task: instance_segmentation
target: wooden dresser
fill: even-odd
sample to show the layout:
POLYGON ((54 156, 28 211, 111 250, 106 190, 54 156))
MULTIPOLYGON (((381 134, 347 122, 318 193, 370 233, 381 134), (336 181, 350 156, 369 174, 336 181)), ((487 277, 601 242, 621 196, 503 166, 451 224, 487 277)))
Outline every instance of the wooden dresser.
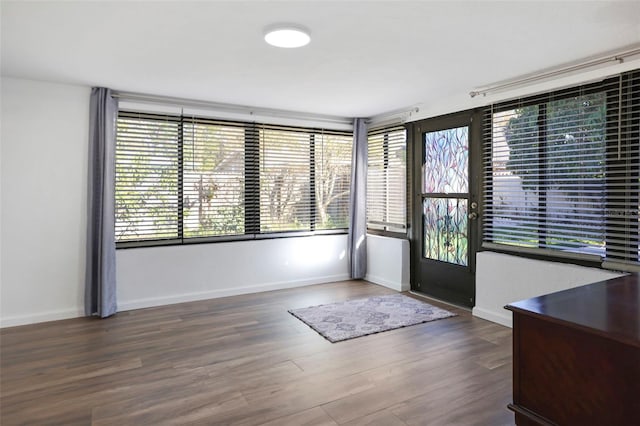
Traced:
POLYGON ((575 288, 510 304, 505 308, 513 312, 513 403, 508 407, 515 412, 516 425, 608 425, 615 426, 640 425, 640 277, 635 274, 575 288))

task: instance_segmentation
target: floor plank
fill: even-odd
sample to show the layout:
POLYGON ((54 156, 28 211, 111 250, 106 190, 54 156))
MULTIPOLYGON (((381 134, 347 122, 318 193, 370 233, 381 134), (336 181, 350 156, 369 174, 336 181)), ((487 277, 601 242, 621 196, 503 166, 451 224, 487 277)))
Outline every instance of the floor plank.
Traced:
POLYGON ((429 302, 455 312, 459 316, 332 344, 286 311, 291 309, 373 295, 392 294, 392 290, 360 281, 349 281, 216 299, 118 313, 107 320, 83 318, 0 329, 0 425, 34 424, 103 425, 175 424, 211 425, 216 424, 253 425, 447 425, 452 424, 513 425, 513 416, 505 408, 511 397, 511 329, 472 317, 468 311, 433 302, 429 302))
POLYGON ((309 426, 337 426, 337 423, 332 419, 319 407, 314 407, 314 408, 276 419, 264 424, 268 426, 298 426, 302 425, 309 426))

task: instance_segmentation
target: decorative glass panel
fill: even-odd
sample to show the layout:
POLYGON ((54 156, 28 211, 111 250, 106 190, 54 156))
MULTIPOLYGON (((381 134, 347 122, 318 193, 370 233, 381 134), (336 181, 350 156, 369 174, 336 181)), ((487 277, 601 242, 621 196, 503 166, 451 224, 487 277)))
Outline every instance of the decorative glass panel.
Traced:
POLYGON ((424 258, 431 259, 466 266, 468 262, 467 250, 468 246, 467 225, 467 200, 456 198, 426 198, 423 202, 424 242, 424 258))
POLYGON ((424 134, 425 154, 423 169, 422 189, 423 193, 468 193, 468 127, 461 127, 426 133, 424 134))

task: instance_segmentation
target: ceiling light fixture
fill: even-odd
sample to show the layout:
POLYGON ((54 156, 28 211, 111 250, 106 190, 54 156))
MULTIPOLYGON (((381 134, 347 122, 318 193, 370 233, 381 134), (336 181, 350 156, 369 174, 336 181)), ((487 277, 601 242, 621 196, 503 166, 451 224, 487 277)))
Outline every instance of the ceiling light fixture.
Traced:
POLYGON ((309 31, 299 26, 286 24, 284 25, 280 25, 269 27, 265 32, 264 38, 267 43, 275 47, 288 48, 295 48, 307 45, 311 40, 309 31))

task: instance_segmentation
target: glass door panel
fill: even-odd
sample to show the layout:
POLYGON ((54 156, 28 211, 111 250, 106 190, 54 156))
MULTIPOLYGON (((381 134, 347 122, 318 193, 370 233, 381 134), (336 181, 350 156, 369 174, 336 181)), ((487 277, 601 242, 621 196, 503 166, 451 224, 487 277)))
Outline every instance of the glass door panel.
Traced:
POLYGON ((468 245, 467 226, 468 218, 467 199, 457 198, 424 198, 423 203, 423 213, 424 223, 423 227, 424 253, 425 258, 464 266, 468 266, 468 245))
POLYGON ((422 193, 426 194, 431 193, 468 193, 468 141, 469 127, 462 127, 429 132, 424 134, 424 160, 422 173, 423 179, 422 193))

